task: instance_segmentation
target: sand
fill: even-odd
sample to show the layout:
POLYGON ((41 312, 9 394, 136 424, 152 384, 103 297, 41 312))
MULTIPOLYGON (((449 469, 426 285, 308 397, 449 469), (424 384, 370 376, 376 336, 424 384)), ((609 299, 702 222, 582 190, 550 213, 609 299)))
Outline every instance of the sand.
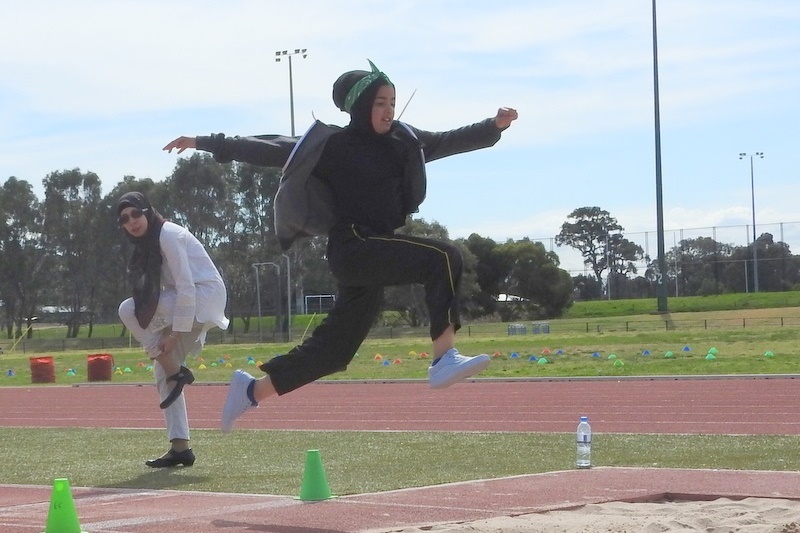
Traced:
POLYGON ((573 510, 553 511, 489 519, 457 524, 442 524, 386 531, 386 533, 450 532, 497 533, 650 533, 677 532, 738 533, 800 533, 800 502, 786 499, 750 498, 739 500, 722 498, 711 501, 663 501, 648 503, 632 503, 616 502, 601 504, 590 504, 573 510))

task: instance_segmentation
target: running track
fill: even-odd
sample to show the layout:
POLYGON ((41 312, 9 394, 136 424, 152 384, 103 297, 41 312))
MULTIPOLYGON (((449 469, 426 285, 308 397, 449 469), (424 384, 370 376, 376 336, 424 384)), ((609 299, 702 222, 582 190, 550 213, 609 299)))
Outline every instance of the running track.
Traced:
MULTIPOLYGON (((511 381, 478 380, 437 391, 420 381, 384 382, 317 382, 279 398, 271 399, 249 412, 237 424, 238 428, 326 430, 419 430, 468 431, 573 432, 580 415, 588 415, 595 433, 729 434, 779 434, 800 435, 800 376, 755 377, 689 378, 531 380, 511 381)), ((155 405, 155 393, 153 385, 94 385, 0 388, 0 426, 163 428, 162 412, 155 405)), ((192 428, 217 428, 227 388, 219 384, 192 385, 186 390, 192 428)))
MULTIPOLYGON (((268 402, 244 416, 236 427, 268 429, 499 431, 573 432, 579 415, 588 414, 597 433, 770 434, 799 435, 800 376, 740 377, 703 378, 595 379, 504 381, 478 380, 435 392, 422 382, 344 383, 317 383, 268 402)), ((699 499, 769 497, 800 499, 800 472, 595 468, 585 471, 568 471, 373 494, 353 495, 312 504, 281 496, 193 493, 147 490, 126 491, 72 487, 82 528, 91 533, 144 533, 167 531, 190 531, 194 533, 341 533, 397 530, 414 526, 508 516, 617 500, 652 501, 665 497, 699 499)), ((75 387, 48 386, 0 388, 0 426, 160 428, 163 424, 152 385, 88 385, 75 387)), ((12 533, 42 533, 47 515, 51 487, 0 485, 0 531, 12 533)), ((193 428, 216 428, 227 387, 215 385, 192 385, 187 396, 193 428)))

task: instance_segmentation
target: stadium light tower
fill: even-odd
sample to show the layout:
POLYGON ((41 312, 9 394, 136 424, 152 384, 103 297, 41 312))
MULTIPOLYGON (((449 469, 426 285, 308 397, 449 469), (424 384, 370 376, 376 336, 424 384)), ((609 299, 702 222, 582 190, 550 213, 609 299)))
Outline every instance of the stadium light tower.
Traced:
POLYGON ((288 59, 289 71, 289 82, 290 102, 291 136, 295 136, 294 102, 293 91, 293 83, 292 56, 301 55, 303 59, 307 57, 307 49, 303 48, 304 49, 296 49, 292 51, 287 50, 275 51, 275 61, 279 62, 284 58, 288 59))
POLYGON ((661 156, 659 100, 658 79, 657 40, 656 0, 652 0, 652 7, 653 57, 654 75, 654 105, 655 127, 656 200, 657 222, 657 262, 658 266, 657 287, 657 310, 661 313, 668 313, 666 276, 667 268, 665 254, 662 183, 661 156))
POLYGON ((739 160, 749 157, 750 161, 751 200, 752 208, 753 247, 754 279, 754 292, 759 292, 759 280, 758 269, 757 246, 756 217, 754 194, 754 166, 753 161, 754 157, 763 158, 764 156, 763 152, 755 152, 751 154, 743 153, 739 153, 739 160))

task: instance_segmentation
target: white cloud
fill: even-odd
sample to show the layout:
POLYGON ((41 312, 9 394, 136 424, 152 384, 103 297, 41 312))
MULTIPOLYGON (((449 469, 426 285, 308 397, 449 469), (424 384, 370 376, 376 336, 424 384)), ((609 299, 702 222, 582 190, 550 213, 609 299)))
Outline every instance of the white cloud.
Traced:
MULTIPOLYGON (((477 232, 498 239, 555 236, 570 210, 594 204, 609 210, 630 231, 648 232, 655 229, 651 3, 632 0, 581 0, 564 3, 513 1, 494 5, 476 1, 408 2, 380 5, 364 0, 286 2, 181 0, 0 2, 7 24, 0 36, 0 47, 15 52, 0 55, 0 180, 14 175, 37 186, 48 172, 75 167, 99 173, 107 191, 126 174, 160 179, 170 174, 177 158, 159 151, 168 140, 180 134, 289 132, 288 64, 274 62, 274 50, 308 47, 308 58, 293 61, 296 124, 301 133, 314 116, 341 125, 347 118, 330 104, 330 86, 343 70, 366 67, 369 56, 397 82, 400 106, 417 90, 403 119, 430 130, 450 128, 490 116, 501 104, 517 107, 521 116, 494 149, 431 164, 429 194, 422 215, 442 222, 456 235, 477 232)), ((665 215, 667 228, 747 225, 749 214, 749 184, 738 151, 759 150, 768 153, 757 169, 757 211, 764 223, 795 220, 798 174, 795 163, 800 109, 796 96, 800 87, 800 4, 792 0, 673 0, 659 3, 659 63, 665 215)))

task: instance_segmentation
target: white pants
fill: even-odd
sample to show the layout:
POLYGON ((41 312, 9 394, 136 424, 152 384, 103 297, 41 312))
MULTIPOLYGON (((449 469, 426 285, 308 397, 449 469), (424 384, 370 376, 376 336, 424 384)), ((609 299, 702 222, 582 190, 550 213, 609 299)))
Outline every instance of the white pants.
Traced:
MULTIPOLYGON (((121 320, 136 340, 140 342, 152 360, 157 354, 157 346, 166 330, 163 326, 159 330, 145 329, 141 328, 135 316, 133 299, 129 298, 121 303, 119 309, 119 315, 121 320)), ((182 393, 174 403, 163 410, 169 441, 176 439, 190 440, 188 416, 184 394, 182 393)), ((175 347, 170 355, 178 366, 183 365, 188 355, 196 355, 202 347, 199 338, 204 329, 201 324, 195 323, 192 332, 176 332, 177 340, 175 347)), ((171 388, 167 383, 167 375, 161 364, 153 359, 156 387, 161 402, 166 398, 171 388)))

